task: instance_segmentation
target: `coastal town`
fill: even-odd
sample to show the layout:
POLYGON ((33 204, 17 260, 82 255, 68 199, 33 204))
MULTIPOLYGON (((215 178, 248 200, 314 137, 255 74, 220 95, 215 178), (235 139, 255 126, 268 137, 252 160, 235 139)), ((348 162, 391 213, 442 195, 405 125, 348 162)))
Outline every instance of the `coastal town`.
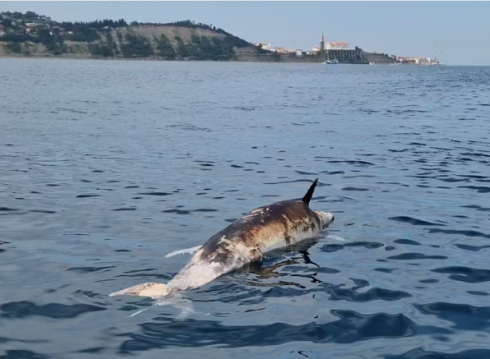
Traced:
MULTIPOLYGON (((270 53, 277 53, 285 55, 301 57, 306 56, 318 56, 322 51, 327 54, 332 53, 334 57, 337 51, 358 51, 359 49, 357 46, 351 49, 348 42, 339 41, 331 42, 325 42, 323 33, 322 33, 319 45, 314 45, 311 50, 293 49, 289 49, 284 47, 271 45, 271 43, 264 43, 256 42, 254 45, 270 53)), ((390 57, 392 64, 405 65, 440 65, 440 63, 434 56, 434 58, 422 56, 401 56, 381 54, 390 57)), ((373 51, 372 54, 376 55, 379 52, 373 51)), ((374 62, 370 62, 370 64, 375 64, 374 62)))

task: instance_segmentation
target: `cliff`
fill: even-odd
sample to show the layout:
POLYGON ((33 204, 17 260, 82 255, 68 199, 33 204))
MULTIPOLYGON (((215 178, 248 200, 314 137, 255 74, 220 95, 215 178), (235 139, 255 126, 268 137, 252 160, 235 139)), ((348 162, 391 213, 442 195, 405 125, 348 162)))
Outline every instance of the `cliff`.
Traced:
POLYGON ((362 51, 362 55, 369 63, 382 64, 391 64, 395 62, 394 58, 386 54, 372 53, 362 51))
POLYGON ((0 55, 11 55, 34 56, 51 56, 85 58, 150 58, 170 60, 178 59, 217 60, 231 60, 235 58, 236 48, 248 48, 251 52, 255 51, 252 45, 241 43, 230 37, 216 32, 204 29, 195 29, 177 26, 153 26, 142 25, 140 26, 133 26, 97 32, 99 39, 91 41, 85 41, 73 40, 69 37, 60 39, 54 43, 44 43, 40 41, 1 41, 2 47, 0 55))
POLYGON ((188 20, 167 24, 141 24, 134 22, 129 25, 123 20, 116 21, 110 20, 96 21, 89 23, 56 22, 47 17, 30 12, 25 14, 17 13, 0 13, 0 28, 0 56, 50 56, 80 58, 140 58, 172 60, 177 59, 216 60, 237 60, 236 54, 240 52, 249 53, 256 53, 258 49, 246 41, 213 26, 193 22, 188 20))

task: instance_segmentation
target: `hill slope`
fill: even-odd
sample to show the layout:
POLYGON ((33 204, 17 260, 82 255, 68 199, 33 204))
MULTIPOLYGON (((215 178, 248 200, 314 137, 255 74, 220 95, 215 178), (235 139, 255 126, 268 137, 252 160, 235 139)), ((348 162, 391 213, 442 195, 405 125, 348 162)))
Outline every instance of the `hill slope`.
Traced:
POLYGON ((246 41, 230 34, 223 30, 210 25, 198 24, 189 20, 167 24, 141 24, 134 22, 129 25, 123 20, 106 20, 87 23, 55 22, 48 17, 29 12, 25 14, 4 12, 0 16, 0 23, 3 27, 3 34, 0 38, 0 55, 47 56, 55 56, 89 58, 154 58, 170 60, 177 59, 218 60, 231 60, 236 59, 236 53, 257 53, 257 48, 246 41))

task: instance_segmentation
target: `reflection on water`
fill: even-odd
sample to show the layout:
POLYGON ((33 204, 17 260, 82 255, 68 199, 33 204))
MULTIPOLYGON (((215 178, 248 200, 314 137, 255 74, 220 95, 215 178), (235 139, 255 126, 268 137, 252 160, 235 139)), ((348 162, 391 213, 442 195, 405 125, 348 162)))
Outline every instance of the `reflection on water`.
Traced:
POLYGON ((329 356, 348 358, 490 358, 488 346, 490 328, 488 242, 490 231, 488 196, 490 189, 487 85, 490 79, 489 68, 357 66, 328 67, 311 65, 1 59, 0 111, 2 122, 0 169, 0 351, 3 358, 111 358, 123 355, 186 358, 204 355, 223 357, 319 358, 329 356), (250 209, 278 200, 301 198, 313 179, 320 177, 311 208, 334 212, 337 220, 321 239, 269 254, 262 264, 252 264, 185 295, 181 305, 155 305, 149 298, 107 297, 109 292, 147 281, 168 282, 190 259, 189 254, 165 258, 166 253, 198 245, 250 209), (182 308, 192 310, 179 317, 182 308))

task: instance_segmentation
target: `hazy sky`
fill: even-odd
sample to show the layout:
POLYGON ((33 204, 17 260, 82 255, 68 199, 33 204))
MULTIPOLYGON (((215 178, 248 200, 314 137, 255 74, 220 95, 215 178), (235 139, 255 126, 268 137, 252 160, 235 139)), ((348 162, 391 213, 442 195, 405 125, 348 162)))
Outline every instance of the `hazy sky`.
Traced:
POLYGON ((84 21, 107 18, 155 22, 168 22, 188 19, 213 25, 252 42, 269 42, 273 45, 308 50, 318 43, 323 29, 326 41, 347 41, 353 47, 357 45, 367 51, 375 51, 405 56, 437 56, 443 63, 451 64, 490 65, 490 2, 216 2, 54 2, 9 2, 1 1, 0 11, 31 11, 50 16, 56 20, 84 21))

